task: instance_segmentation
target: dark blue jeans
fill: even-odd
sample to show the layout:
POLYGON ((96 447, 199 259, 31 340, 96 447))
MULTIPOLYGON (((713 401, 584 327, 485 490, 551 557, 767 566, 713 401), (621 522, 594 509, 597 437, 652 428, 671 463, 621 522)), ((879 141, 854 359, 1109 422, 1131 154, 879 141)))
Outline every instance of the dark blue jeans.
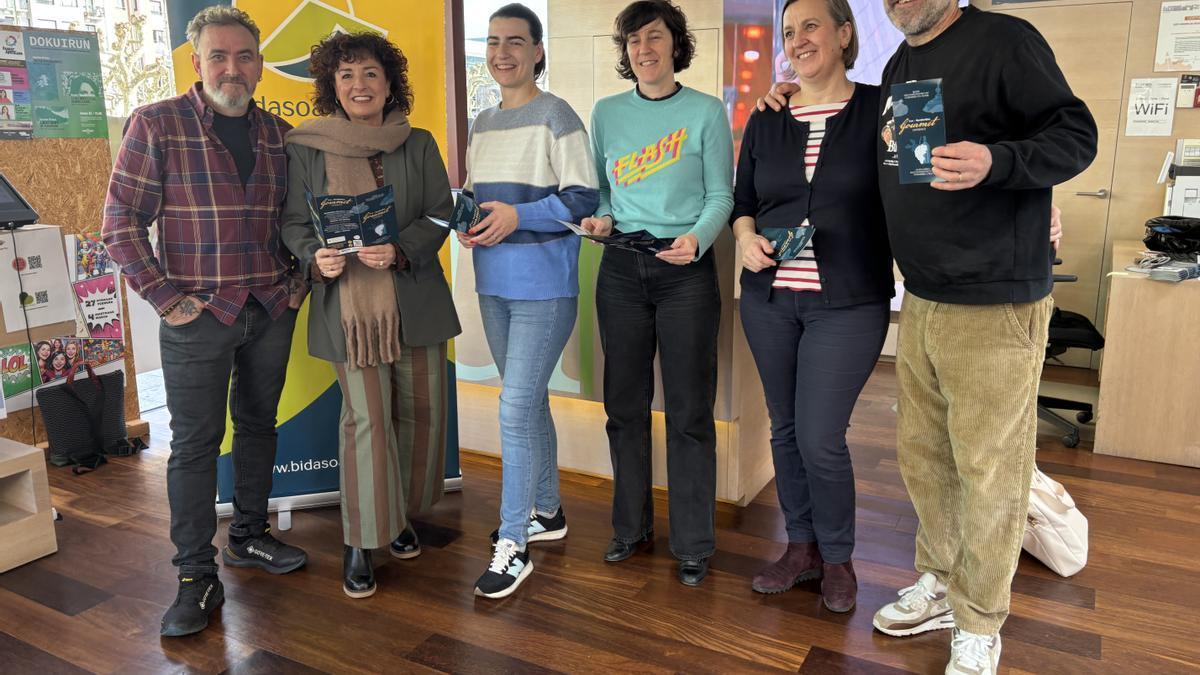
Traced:
POLYGON ((268 497, 271 492, 276 445, 276 414, 285 376, 297 311, 288 309, 276 320, 251 296, 231 327, 221 323, 208 310, 184 326, 172 327, 163 322, 160 327, 160 346, 172 435, 170 458, 167 467, 167 485, 171 516, 171 539, 178 551, 172 561, 183 574, 217 573, 216 548, 211 544, 217 527, 216 507, 217 459, 225 432, 226 400, 233 425, 234 511, 231 535, 260 535, 267 526, 268 497))
POLYGON ((653 360, 657 349, 662 373, 666 427, 670 540, 670 549, 678 559, 702 559, 715 552, 716 439, 713 409, 715 403, 720 297, 712 252, 686 266, 675 266, 648 255, 609 248, 604 251, 598 275, 596 296, 599 331, 605 357, 604 400, 614 475, 613 525, 615 539, 634 543, 653 529, 651 406, 654 390, 653 360))
POLYGON ((744 331, 762 381, 771 424, 771 440, 778 495, 790 543, 817 542, 825 563, 842 563, 850 560, 854 545, 855 493, 853 469, 845 437, 854 405, 874 367, 886 337, 890 314, 887 300, 833 309, 825 307, 821 293, 773 289, 769 297, 744 295, 739 303, 744 331))

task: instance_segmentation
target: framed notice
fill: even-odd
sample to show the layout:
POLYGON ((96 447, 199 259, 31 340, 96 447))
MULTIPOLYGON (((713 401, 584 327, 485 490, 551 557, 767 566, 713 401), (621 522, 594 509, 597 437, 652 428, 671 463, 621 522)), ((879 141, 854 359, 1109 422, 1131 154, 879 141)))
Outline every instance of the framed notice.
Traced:
POLYGON ((1154 69, 1157 72, 1185 71, 1200 70, 1200 0, 1167 0, 1161 4, 1160 18, 1154 69))

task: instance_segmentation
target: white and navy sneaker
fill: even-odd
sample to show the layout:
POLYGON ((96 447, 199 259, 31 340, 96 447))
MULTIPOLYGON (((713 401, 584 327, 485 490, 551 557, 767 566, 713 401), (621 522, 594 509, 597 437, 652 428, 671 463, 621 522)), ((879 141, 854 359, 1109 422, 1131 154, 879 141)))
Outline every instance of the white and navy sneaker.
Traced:
POLYGON ((474 591, 475 595, 491 598, 502 598, 512 594, 534 569, 527 550, 518 550, 517 544, 509 539, 501 539, 494 545, 493 556, 489 567, 477 581, 474 591))
MULTIPOLYGON (((535 509, 531 514, 527 529, 527 543, 560 540, 565 538, 568 530, 563 509, 561 505, 552 517, 541 516, 535 509)), ((499 540, 499 529, 492 531, 490 536, 493 544, 499 540)))

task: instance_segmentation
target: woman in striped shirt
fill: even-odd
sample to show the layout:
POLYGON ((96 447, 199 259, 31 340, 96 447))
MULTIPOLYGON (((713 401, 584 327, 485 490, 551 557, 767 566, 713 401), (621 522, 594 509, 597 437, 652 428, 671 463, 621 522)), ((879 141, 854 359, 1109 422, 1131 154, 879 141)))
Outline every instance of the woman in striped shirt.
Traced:
POLYGON ((784 4, 781 24, 784 49, 800 83, 786 110, 756 112, 747 123, 737 170, 733 227, 743 255, 742 292, 740 307, 745 333, 761 376, 770 417, 777 490, 790 543, 785 554, 754 577, 753 589, 765 593, 784 592, 803 579, 822 578, 823 604, 832 611, 845 612, 853 608, 857 589, 851 558, 854 542, 855 504, 854 477, 845 437, 852 409, 882 349, 889 322, 889 300, 894 293, 891 259, 877 180, 875 118, 879 105, 879 88, 850 81, 845 73, 853 66, 858 46, 848 0, 789 0, 784 4), (778 261, 762 229, 804 226, 814 227, 812 242, 793 260, 778 261))

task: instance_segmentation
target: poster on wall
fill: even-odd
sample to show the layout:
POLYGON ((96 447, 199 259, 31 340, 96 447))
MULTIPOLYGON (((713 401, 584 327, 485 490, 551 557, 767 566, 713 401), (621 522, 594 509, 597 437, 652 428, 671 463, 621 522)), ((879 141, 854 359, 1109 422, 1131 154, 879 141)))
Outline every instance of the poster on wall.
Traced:
POLYGON ((60 231, 56 226, 38 225, 19 229, 13 237, 0 237, 0 304, 5 324, 10 332, 25 330, 27 315, 30 327, 38 327, 75 319, 75 294, 70 285, 60 231))
POLYGON ((1175 89, 1177 81, 1175 78, 1136 78, 1131 81, 1126 130, 1126 136, 1170 136, 1172 132, 1175 103, 1175 89))
POLYGON ((117 291, 117 275, 110 274, 74 282, 73 285, 89 338, 118 338, 122 337, 121 310, 120 301, 117 291))
POLYGON ((105 111, 98 40, 95 34, 81 32, 26 30, 24 34, 29 84, 31 94, 35 136, 49 138, 107 138, 107 119, 105 111))
POLYGON ((34 353, 32 347, 29 343, 20 343, 15 345, 0 346, 0 391, 6 399, 15 397, 20 394, 30 391, 41 383, 39 370, 34 361, 34 353))
POLYGON ((21 32, 10 30, 0 30, 0 140, 27 140, 33 137, 33 124, 31 100, 27 74, 24 38, 21 32))
POLYGON ((1161 9, 1154 68, 1155 72, 1187 71, 1200 69, 1200 3, 1193 0, 1167 0, 1161 4, 1161 9))
POLYGON ((111 271, 89 278, 78 270, 81 262, 87 271, 107 270, 108 258, 96 234, 63 235, 59 227, 40 225, 16 231, 16 256, 11 255, 12 239, 0 237, 0 303, 5 305, 5 327, 10 334, 24 332, 22 321, 9 322, 8 305, 14 306, 21 320, 24 316, 19 297, 6 291, 18 288, 17 273, 27 295, 30 323, 33 328, 65 323, 61 333, 33 341, 0 345, 0 374, 6 411, 12 412, 29 408, 38 389, 62 385, 74 366, 87 360, 99 375, 124 370, 125 344, 120 312, 119 276, 111 271), (38 296, 43 292, 50 301, 44 304, 38 296), (88 242, 82 255, 80 242, 88 242))

